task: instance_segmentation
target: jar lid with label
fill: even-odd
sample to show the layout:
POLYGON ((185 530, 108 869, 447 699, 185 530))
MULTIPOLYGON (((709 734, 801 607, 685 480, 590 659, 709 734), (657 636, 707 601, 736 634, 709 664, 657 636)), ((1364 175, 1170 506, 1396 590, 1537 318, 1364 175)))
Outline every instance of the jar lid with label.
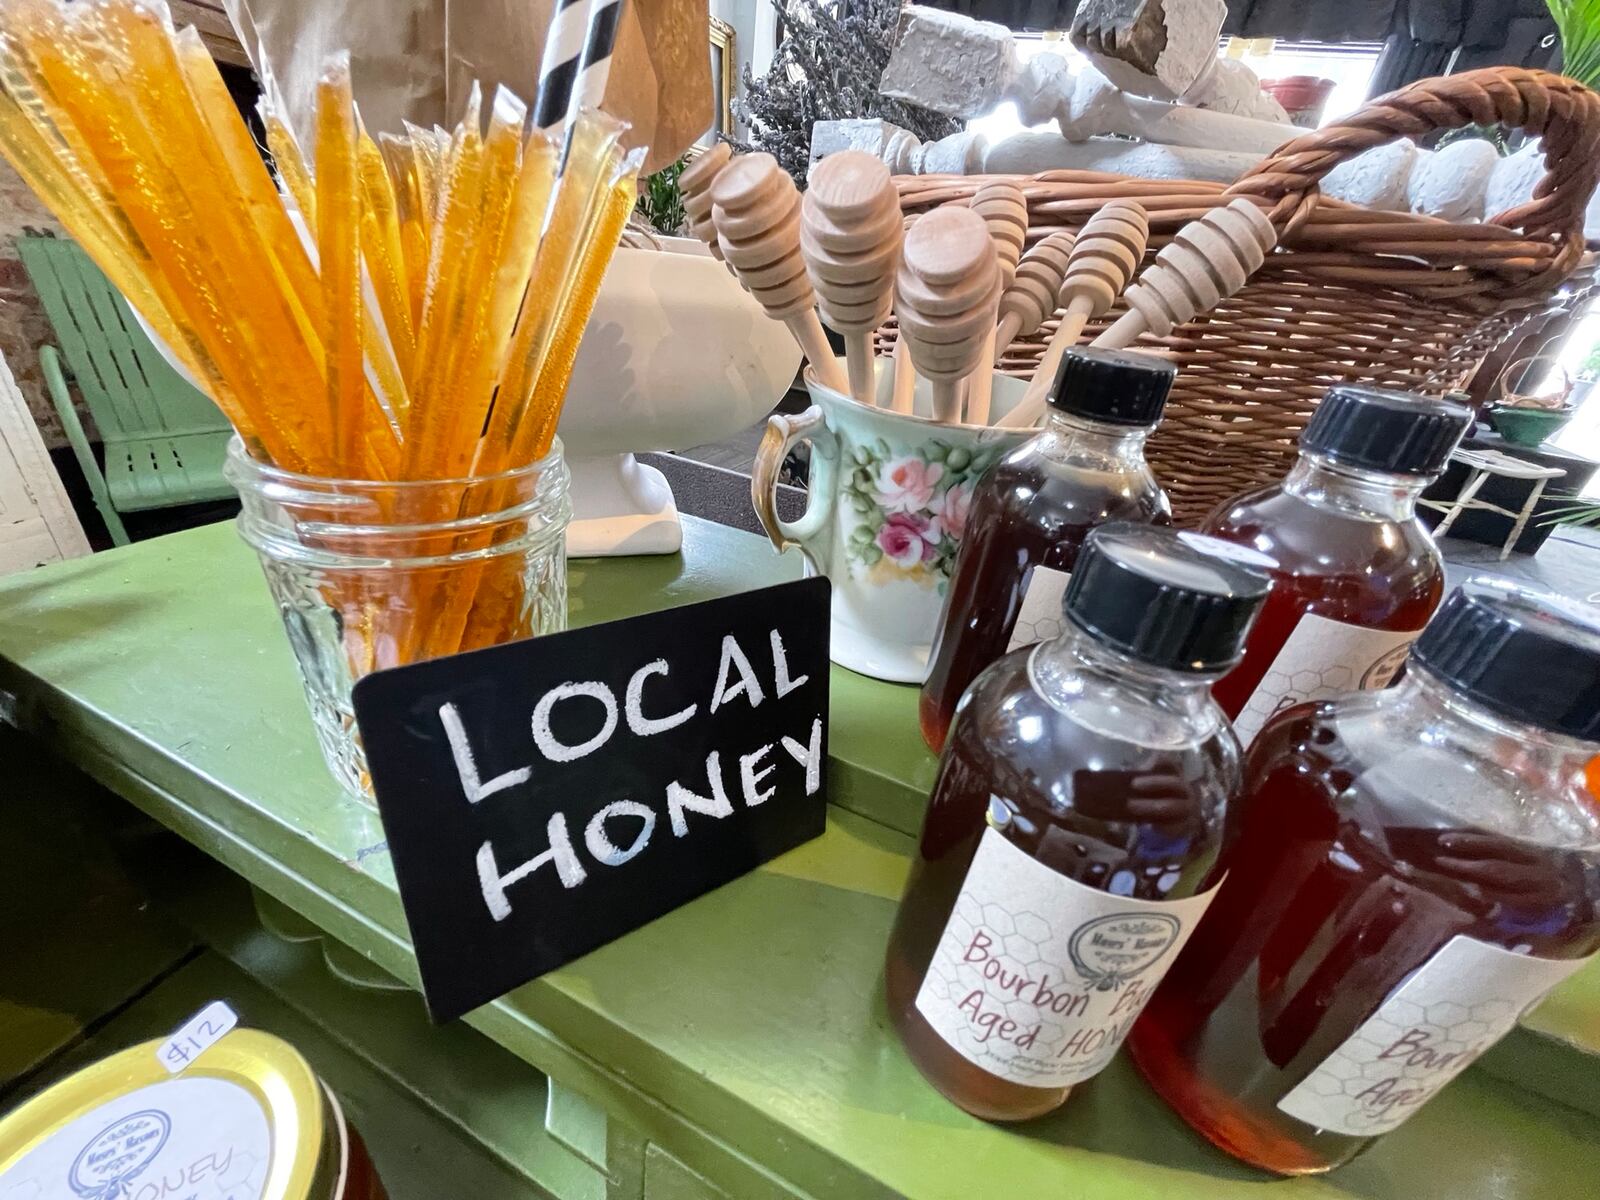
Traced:
POLYGON ((72 1197, 140 1196, 149 1184, 160 1194, 214 1194, 234 1200, 381 1200, 383 1193, 337 1103, 302 1056, 290 1044, 262 1031, 235 1028, 176 1074, 158 1056, 165 1042, 139 1044, 82 1070, 34 1097, 0 1122, 0 1195, 25 1194, 72 1197), (346 1185, 357 1178, 372 1181, 353 1192, 346 1185))

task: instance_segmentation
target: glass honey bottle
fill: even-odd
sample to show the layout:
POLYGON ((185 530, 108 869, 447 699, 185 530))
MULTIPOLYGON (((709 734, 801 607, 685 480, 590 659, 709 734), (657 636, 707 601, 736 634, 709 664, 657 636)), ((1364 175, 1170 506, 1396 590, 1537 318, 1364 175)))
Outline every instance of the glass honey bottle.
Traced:
POLYGON ((1222 881, 1214 902, 1131 1034, 1130 1051, 1147 1080, 1192 1126, 1220 1147, 1257 1166, 1285 1174, 1321 1172, 1348 1161, 1376 1136, 1397 1127, 1511 1028, 1529 1006, 1600 947, 1600 619, 1569 602, 1476 581, 1453 593, 1412 650, 1406 674, 1394 688, 1295 706, 1272 719, 1247 755, 1245 795, 1230 816, 1228 846, 1202 887, 1222 881))
POLYGON ((1033 644, 1059 631, 1061 599, 1070 573, 1088 531, 1111 520, 1169 523, 1171 506, 1144 459, 1144 441, 1160 418, 1176 372, 1170 364, 1148 355, 1077 347, 1066 352, 1051 392, 1044 430, 997 462, 975 487, 963 542, 951 579, 920 700, 920 723, 925 741, 935 752, 942 748, 957 701, 980 672, 1008 650, 1033 644))
POLYGON ((1330 388, 1301 435, 1299 459, 1283 482, 1224 502, 1202 527, 1207 534, 1254 549, 1270 561, 1274 584, 1240 665, 1219 682, 1214 693, 1247 747, 1274 711, 1308 700, 1388 685, 1443 596, 1444 574, 1437 547, 1415 513, 1418 496, 1441 472, 1472 419, 1467 408, 1449 401, 1359 387, 1330 388))
POLYGON ((1208 552, 1209 539, 1121 522, 1101 527, 1087 538, 1065 598, 1065 632, 1055 639, 1009 653, 981 673, 958 707, 886 956, 886 992, 890 1017, 916 1066, 947 1098, 979 1118, 1014 1122, 1061 1106, 1073 1086, 1103 1069, 1211 897, 1200 885, 1219 851, 1227 808, 1240 783, 1238 744, 1208 689, 1241 653, 1244 634, 1269 586, 1266 577, 1208 552))

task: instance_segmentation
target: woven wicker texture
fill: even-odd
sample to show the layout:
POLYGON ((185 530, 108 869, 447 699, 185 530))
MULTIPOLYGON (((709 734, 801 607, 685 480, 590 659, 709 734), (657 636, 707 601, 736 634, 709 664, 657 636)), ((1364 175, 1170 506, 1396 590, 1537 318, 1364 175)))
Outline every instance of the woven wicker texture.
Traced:
MULTIPOLYGON (((1197 524, 1220 500, 1282 477, 1292 459, 1298 435, 1327 385, 1349 380, 1436 394, 1464 384, 1488 350, 1539 311, 1584 257, 1583 213, 1600 177, 1600 96, 1565 76, 1516 68, 1494 68, 1420 82, 1374 101, 1344 121, 1291 140, 1231 187, 1202 182, 1139 180, 1093 172, 1051 171, 1021 181, 1029 203, 1029 244, 1060 228, 1076 230, 1104 203, 1119 196, 1137 199, 1150 215, 1148 262, 1182 224, 1237 196, 1250 197, 1263 208, 1280 234, 1280 245, 1240 293, 1165 337, 1143 336, 1136 347, 1168 354, 1180 368, 1165 419, 1151 440, 1149 454, 1183 524, 1197 524), (1542 138, 1547 171, 1530 202, 1480 224, 1451 223, 1417 215, 1372 211, 1322 197, 1317 184, 1332 167, 1380 143, 1473 124, 1501 124, 1542 138)), ((907 220, 943 203, 967 203, 986 177, 906 176, 895 180, 907 220)), ((1029 375, 1060 318, 1059 312, 1002 356, 1001 369, 1029 375)), ((1082 334, 1089 341, 1123 313, 1121 301, 1082 334)), ((886 350, 896 337, 892 323, 879 332, 886 350)))

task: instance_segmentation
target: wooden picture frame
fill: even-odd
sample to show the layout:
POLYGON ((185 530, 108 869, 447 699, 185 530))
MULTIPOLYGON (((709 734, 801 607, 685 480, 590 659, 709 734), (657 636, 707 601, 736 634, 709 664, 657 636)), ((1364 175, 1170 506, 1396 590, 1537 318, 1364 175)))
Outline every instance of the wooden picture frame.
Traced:
POLYGON ((736 53, 736 32, 731 24, 713 16, 709 21, 710 37, 711 71, 715 105, 714 123, 707 142, 713 145, 719 137, 733 133, 733 117, 731 105, 737 84, 738 59, 736 53))

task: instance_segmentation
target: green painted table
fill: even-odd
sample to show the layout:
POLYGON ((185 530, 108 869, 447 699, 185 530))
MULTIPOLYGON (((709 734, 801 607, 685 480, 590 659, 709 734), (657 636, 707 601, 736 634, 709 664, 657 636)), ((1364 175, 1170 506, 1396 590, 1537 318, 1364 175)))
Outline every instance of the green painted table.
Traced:
MULTIPOLYGON (((920 1080, 887 1025, 878 979, 880 958, 932 764, 915 735, 914 692, 834 670, 831 781, 835 805, 824 837, 469 1016, 468 1024, 549 1079, 546 1125, 597 1160, 622 1152, 671 1169, 610 1172, 608 1196, 845 1197, 1243 1197, 1263 1189, 1305 1197, 1570 1197, 1600 1192, 1600 1119, 1582 1107, 1595 1082, 1589 1052, 1600 1046, 1592 973, 1561 994, 1551 1029, 1526 1028, 1508 1050, 1462 1076, 1422 1113, 1352 1166, 1325 1178, 1275 1183, 1201 1144, 1118 1062, 1053 1117, 1011 1130, 964 1117, 920 1080)), ((286 642, 252 556, 227 526, 213 526, 0 580, 0 714, 211 855, 259 890, 262 914, 325 936, 348 976, 416 978, 381 828, 370 811, 338 794, 318 756, 286 642)), ((596 621, 770 583, 794 573, 758 539, 687 519, 681 557, 573 563, 573 620, 596 621)))

